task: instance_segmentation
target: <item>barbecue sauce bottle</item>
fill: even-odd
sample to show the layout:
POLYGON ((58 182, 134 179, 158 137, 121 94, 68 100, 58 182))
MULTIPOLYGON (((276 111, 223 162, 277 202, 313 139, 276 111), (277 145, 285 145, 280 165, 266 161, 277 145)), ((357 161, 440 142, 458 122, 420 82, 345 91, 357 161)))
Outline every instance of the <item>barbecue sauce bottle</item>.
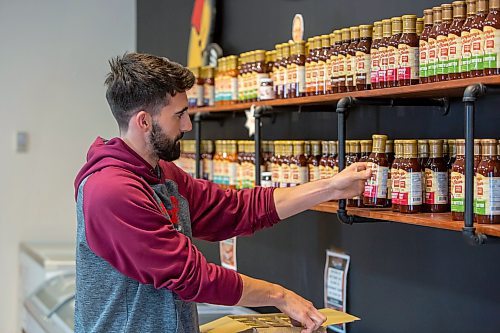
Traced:
POLYGON ((451 210, 452 220, 457 221, 464 221, 465 193, 465 139, 456 139, 456 146, 457 152, 456 159, 452 167, 450 179, 451 179, 451 210))
POLYGON ((357 46, 355 60, 355 82, 356 90, 360 91, 363 90, 369 90, 371 85, 371 77, 370 79, 371 71, 371 56, 370 54, 372 42, 372 37, 373 25, 362 25, 359 27, 360 31, 360 41, 357 46))
POLYGON ((388 54, 387 50, 389 41, 391 37, 392 28, 392 24, 390 19, 382 19, 383 29, 383 36, 379 44, 380 69, 379 71, 378 80, 376 88, 385 88, 387 85, 388 58, 388 54))
POLYGON ((455 1, 452 3, 453 9, 453 20, 448 33, 448 59, 449 57, 448 66, 448 79, 453 80, 461 78, 460 70, 461 62, 461 50, 462 48, 461 37, 460 37, 462 28, 465 21, 466 6, 464 1, 455 1))
POLYGON ((484 71, 484 75, 496 75, 500 74, 500 0, 490 0, 489 5, 489 11, 484 23, 483 29, 485 42, 484 47, 484 59, 483 63, 484 71))
POLYGON ((422 173, 420 164, 418 160, 417 141, 415 140, 403 140, 403 151, 404 157, 402 162, 400 165, 400 172, 399 204, 400 212, 408 214, 418 213, 421 211, 422 201, 422 173))
POLYGON ((471 43, 471 51, 472 55, 471 62, 472 67, 470 73, 471 77, 479 77, 484 75, 484 46, 485 38, 483 30, 488 11, 488 0, 478 0, 477 5, 478 10, 476 16, 473 21, 471 27, 470 33, 471 43))
POLYGON ((387 52, 388 63, 387 74, 387 78, 386 82, 385 87, 396 87, 398 83, 398 79, 397 75, 399 62, 399 52, 398 47, 399 43, 402 33, 402 17, 391 17, 392 29, 392 35, 388 43, 387 52))
POLYGON ((374 23, 374 32, 373 41, 370 52, 371 58, 371 62, 370 66, 371 70, 370 79, 371 89, 375 89, 378 84, 378 76, 380 68, 380 55, 379 48, 380 42, 382 38, 382 21, 378 21, 374 23))
POLYGON ((497 139, 487 139, 481 140, 482 150, 482 159, 477 169, 476 176, 476 196, 474 200, 474 212, 477 217, 477 223, 484 224, 496 224, 500 223, 500 161, 497 152, 497 139))
POLYGON ((443 157, 443 140, 429 140, 429 147, 430 152, 428 161, 425 167, 425 201, 426 211, 433 213, 442 213, 448 211, 448 167, 443 157))
POLYGON ((439 34, 442 21, 442 11, 441 7, 433 7, 433 26, 429 34, 428 42, 429 44, 428 70, 428 82, 437 82, 437 71, 439 58, 438 57, 438 47, 437 38, 439 34))
POLYGON ((367 179, 363 196, 363 205, 369 207, 385 207, 387 204, 387 183, 389 168, 389 164, 385 150, 387 135, 372 135, 373 143, 373 149, 367 160, 367 168, 371 168, 372 172, 371 177, 367 179))
POLYGON ((442 23, 437 37, 438 57, 437 81, 448 81, 448 70, 449 50, 448 39, 449 29, 452 23, 453 19, 453 8, 451 4, 442 4, 442 23))
POLYGON ((399 41, 398 48, 399 56, 397 77, 399 86, 405 86, 418 84, 419 80, 419 66, 418 62, 419 56, 419 39, 416 33, 416 15, 405 15, 402 17, 403 23, 403 32, 399 41))
POLYGON ((476 15, 476 0, 466 0, 467 10, 467 17, 462 27, 461 34, 462 43, 461 62, 461 66, 460 70, 461 78, 467 78, 472 77, 471 73, 472 65, 471 37, 470 31, 474 20, 476 15))
POLYGON ((433 13, 432 9, 425 9, 424 12, 424 30, 420 36, 419 43, 420 61, 419 65, 420 83, 427 83, 428 81, 429 52, 428 37, 431 30, 433 26, 433 13))

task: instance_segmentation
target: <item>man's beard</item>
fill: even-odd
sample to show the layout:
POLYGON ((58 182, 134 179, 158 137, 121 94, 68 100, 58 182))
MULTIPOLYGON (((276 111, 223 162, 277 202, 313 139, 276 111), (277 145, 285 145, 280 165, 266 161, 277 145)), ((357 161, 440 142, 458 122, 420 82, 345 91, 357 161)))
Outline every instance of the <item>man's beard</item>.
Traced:
POLYGON ((174 161, 180 157, 180 144, 179 140, 183 137, 183 133, 173 140, 168 137, 162 130, 157 122, 153 122, 151 131, 149 137, 150 144, 152 148, 154 154, 160 159, 166 161, 174 161))

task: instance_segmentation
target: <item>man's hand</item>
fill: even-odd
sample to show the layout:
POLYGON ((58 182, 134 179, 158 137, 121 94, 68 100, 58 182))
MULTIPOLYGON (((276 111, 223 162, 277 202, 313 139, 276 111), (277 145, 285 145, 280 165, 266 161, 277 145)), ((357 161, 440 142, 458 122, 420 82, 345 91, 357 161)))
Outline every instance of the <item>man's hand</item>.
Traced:
POLYGON ((333 190, 332 195, 332 200, 347 199, 360 195, 364 190, 365 181, 371 176, 371 170, 367 168, 367 163, 363 162, 359 162, 351 165, 335 176, 331 179, 332 183, 333 190))
POLYGON ((274 306, 294 320, 300 323, 303 328, 302 333, 310 333, 317 329, 326 321, 326 317, 322 314, 308 301, 291 291, 286 289, 279 285, 256 279, 240 274, 243 284, 243 289, 241 299, 236 305, 253 307, 258 306, 274 306))
POLYGON ((320 203, 332 200, 351 198, 361 194, 364 190, 365 180, 369 178, 372 171, 367 169, 367 163, 363 162, 359 162, 353 164, 338 174, 333 177, 303 184, 299 186, 288 188, 278 188, 274 190, 274 197, 275 205, 278 216, 282 219, 295 215, 320 203))
POLYGON ((281 291, 271 297, 277 302, 274 305, 281 311, 292 319, 292 323, 298 322, 304 328, 301 333, 310 333, 320 328, 327 318, 315 308, 311 302, 303 298, 291 291, 281 287, 281 291))

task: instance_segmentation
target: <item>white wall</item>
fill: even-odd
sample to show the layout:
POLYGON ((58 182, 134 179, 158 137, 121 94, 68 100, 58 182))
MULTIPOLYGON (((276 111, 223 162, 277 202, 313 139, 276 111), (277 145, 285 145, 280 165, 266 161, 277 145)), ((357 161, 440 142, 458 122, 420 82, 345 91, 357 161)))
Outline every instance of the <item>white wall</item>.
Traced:
POLYGON ((73 193, 73 180, 84 160, 89 145, 97 135, 109 137, 117 135, 117 128, 106 103, 103 82, 108 69, 107 59, 127 51, 134 51, 136 46, 136 11, 135 0, 91 0, 79 1, 57 0, 0 0, 0 333, 16 332, 18 276, 17 254, 19 241, 73 241, 75 236, 75 209, 73 193), (28 153, 16 153, 14 149, 14 133, 19 130, 27 131, 31 139, 28 153))

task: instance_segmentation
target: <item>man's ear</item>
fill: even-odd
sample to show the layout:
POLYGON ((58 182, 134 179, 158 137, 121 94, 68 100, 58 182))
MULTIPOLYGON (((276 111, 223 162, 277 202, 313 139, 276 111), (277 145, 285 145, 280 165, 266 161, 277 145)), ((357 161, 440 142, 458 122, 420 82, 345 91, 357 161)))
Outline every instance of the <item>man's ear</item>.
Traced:
POLYGON ((132 120, 134 123, 135 127, 139 129, 144 132, 145 132, 149 131, 152 125, 152 118, 150 114, 148 112, 144 111, 139 111, 133 116, 132 120))

